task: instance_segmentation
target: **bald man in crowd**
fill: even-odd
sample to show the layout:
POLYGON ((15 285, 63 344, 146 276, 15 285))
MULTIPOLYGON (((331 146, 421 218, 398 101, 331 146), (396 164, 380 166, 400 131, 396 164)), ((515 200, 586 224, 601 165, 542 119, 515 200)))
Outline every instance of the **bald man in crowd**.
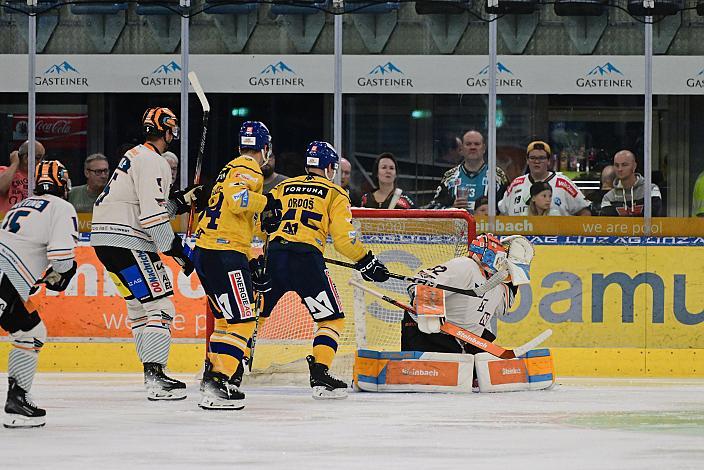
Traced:
POLYGON ((660 191, 657 185, 652 184, 648 195, 643 176, 636 172, 637 166, 635 154, 628 150, 621 150, 614 155, 614 165, 616 176, 613 189, 606 193, 602 201, 600 216, 623 216, 640 217, 644 216, 644 202, 646 197, 650 196, 652 203, 652 216, 656 217, 660 215, 662 200, 660 191))
MULTIPOLYGON (((0 213, 5 213, 16 203, 28 197, 28 172, 29 142, 25 141, 20 147, 19 150, 11 152, 9 166, 0 166, 0 213)), ((35 164, 41 162, 45 155, 45 147, 39 142, 35 140, 35 164)))
POLYGON ((350 161, 345 158, 341 158, 339 166, 340 172, 341 181, 340 185, 348 194, 350 198, 352 207, 361 207, 361 193, 355 189, 350 186, 351 173, 352 167, 350 161))

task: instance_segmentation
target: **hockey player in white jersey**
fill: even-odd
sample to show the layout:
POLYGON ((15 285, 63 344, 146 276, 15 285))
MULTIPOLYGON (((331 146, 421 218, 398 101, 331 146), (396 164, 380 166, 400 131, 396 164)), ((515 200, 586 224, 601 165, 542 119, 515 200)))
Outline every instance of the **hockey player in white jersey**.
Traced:
MULTIPOLYGON (((524 237, 518 235, 507 237, 501 240, 491 234, 482 234, 471 242, 469 256, 458 257, 437 266, 420 271, 417 276, 442 284, 463 289, 476 289, 494 275, 501 277, 501 282, 480 297, 476 297, 445 291, 445 320, 463 328, 489 341, 494 341, 496 334, 492 321, 494 316, 506 314, 512 305, 519 285, 529 282, 529 268, 534 252, 531 243, 524 237)), ((431 333, 422 331, 415 319, 406 312, 402 324, 402 350, 413 351, 475 354, 482 351, 476 347, 443 333, 431 333)), ((412 304, 415 297, 415 284, 408 287, 412 304)))
POLYGON ((169 297, 173 295, 173 284, 159 256, 161 252, 175 259, 187 277, 195 268, 184 251, 181 238, 174 233, 170 224, 170 217, 189 211, 192 202, 199 211, 206 204, 207 196, 200 185, 172 192, 169 200, 172 175, 169 164, 161 155, 179 135, 178 119, 169 108, 150 108, 143 114, 142 123, 146 142, 131 149, 124 155, 100 196, 96 200, 92 219, 91 242, 98 258, 108 271, 119 292, 125 300, 138 355, 144 367, 144 376, 148 400, 180 400, 186 397, 184 383, 167 376, 164 371, 168 358, 171 340, 170 327, 176 310, 169 297))
POLYGON ((47 337, 46 328, 29 298, 32 289, 38 282, 55 291, 64 291, 77 270, 73 252, 78 239, 76 211, 67 200, 70 184, 68 170, 58 161, 43 161, 36 167, 36 186, 34 195, 15 204, 6 214, 0 226, 0 326, 9 333, 12 348, 9 353, 8 368, 9 387, 5 407, 4 427, 36 427, 45 425, 45 411, 35 405, 29 395, 37 365, 39 353, 47 337))

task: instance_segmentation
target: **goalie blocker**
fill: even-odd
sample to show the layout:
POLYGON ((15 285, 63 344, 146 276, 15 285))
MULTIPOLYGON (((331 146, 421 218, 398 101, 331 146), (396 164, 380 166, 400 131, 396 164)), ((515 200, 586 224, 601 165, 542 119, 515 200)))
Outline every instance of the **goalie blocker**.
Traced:
POLYGON ((541 349, 533 350, 518 358, 510 359, 501 359, 488 353, 482 353, 474 355, 410 351, 396 352, 384 352, 361 349, 356 354, 354 368, 354 385, 358 390, 372 392, 433 392, 472 393, 472 373, 475 368, 480 392, 503 392, 547 389, 554 384, 554 369, 553 360, 549 349, 541 349))

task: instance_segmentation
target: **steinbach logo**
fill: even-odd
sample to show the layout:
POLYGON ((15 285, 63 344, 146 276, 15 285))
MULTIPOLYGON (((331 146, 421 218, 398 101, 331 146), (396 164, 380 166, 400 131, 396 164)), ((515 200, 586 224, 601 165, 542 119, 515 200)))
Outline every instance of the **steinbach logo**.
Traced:
POLYGON ((88 87, 88 79, 80 74, 80 72, 66 60, 61 63, 52 65, 40 76, 35 77, 35 85, 40 86, 63 86, 88 87))
POLYGON ((365 75, 357 78, 357 84, 361 87, 389 86, 396 87, 414 87, 412 78, 406 78, 404 73, 401 69, 391 62, 381 65, 377 65, 371 69, 371 71, 365 75))
POLYGON ((626 78, 624 74, 614 65, 607 61, 605 64, 596 66, 589 70, 584 77, 577 78, 576 85, 581 88, 633 88, 631 79, 626 78))
MULTIPOLYGON (((497 62, 497 87, 519 88, 523 88, 522 79, 514 75, 512 71, 501 62, 497 62)), ((487 87, 489 82, 488 78, 489 64, 483 68, 475 75, 467 78, 466 81, 467 86, 472 87, 487 87)))
POLYGON ((686 86, 690 88, 704 88, 704 69, 703 69, 698 72, 696 76, 687 79, 686 82, 686 86))
POLYGON ((149 75, 145 75, 140 78, 140 81, 143 86, 159 87, 166 86, 176 86, 181 84, 181 79, 180 74, 182 69, 179 64, 172 60, 170 63, 162 64, 155 68, 149 75))
POLYGON ((279 86, 290 86, 305 87, 304 80, 302 77, 298 77, 296 73, 292 68, 282 61, 276 63, 267 65, 257 76, 253 76, 249 78, 249 84, 252 86, 262 87, 279 86))

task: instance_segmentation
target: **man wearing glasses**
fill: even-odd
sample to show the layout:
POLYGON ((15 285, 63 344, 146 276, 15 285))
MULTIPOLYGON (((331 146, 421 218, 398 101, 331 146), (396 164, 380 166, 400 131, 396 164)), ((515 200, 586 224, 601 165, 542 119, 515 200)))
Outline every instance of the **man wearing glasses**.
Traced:
POLYGON ((528 204, 530 200, 530 187, 536 182, 548 182, 553 189, 552 206, 562 215, 590 216, 589 204, 581 190, 567 177, 550 170, 551 163, 550 158, 552 154, 549 145, 542 141, 532 141, 527 148, 528 174, 517 177, 509 186, 504 197, 499 203, 499 210, 501 215, 524 216, 528 214, 528 204))
MULTIPOLYGON (((0 166, 0 213, 6 213, 14 204, 28 198, 28 170, 29 144, 26 140, 17 151, 10 152, 10 166, 0 166)), ((35 141, 35 162, 37 165, 41 162, 45 155, 45 148, 40 142, 35 141)))
POLYGON ((107 183, 109 176, 109 169, 108 160, 104 154, 96 153, 87 157, 84 163, 84 172, 87 182, 85 185, 77 186, 72 188, 69 194, 69 201, 74 207, 77 213, 92 213, 94 204, 97 198, 101 193, 107 183))

